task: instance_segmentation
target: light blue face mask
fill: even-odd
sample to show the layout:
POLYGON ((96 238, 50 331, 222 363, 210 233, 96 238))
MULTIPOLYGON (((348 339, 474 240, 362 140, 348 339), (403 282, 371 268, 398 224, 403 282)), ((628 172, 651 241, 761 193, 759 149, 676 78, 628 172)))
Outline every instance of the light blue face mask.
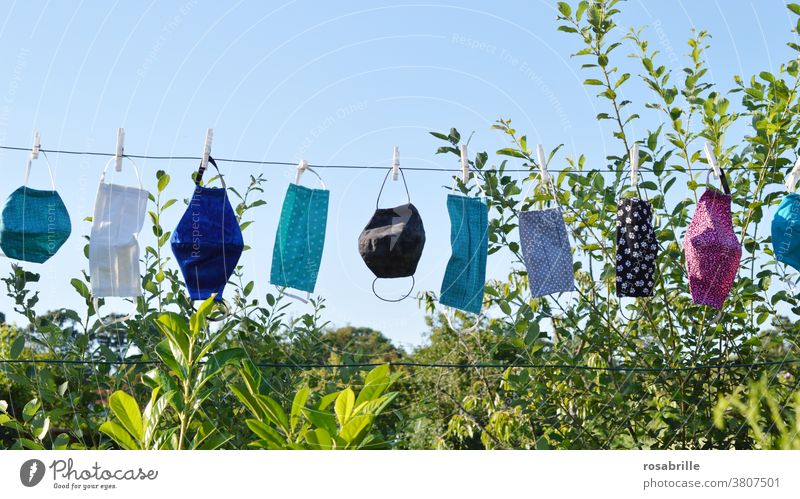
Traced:
POLYGON ((570 292, 574 290, 573 259, 566 227, 556 194, 554 185, 550 184, 553 189, 553 196, 555 207, 541 210, 523 211, 519 213, 520 245, 527 273, 532 297, 536 297, 563 292, 570 292))
POLYGON ((447 206, 451 224, 451 239, 452 254, 446 268, 439 299, 441 304, 477 314, 481 311, 484 293, 487 253, 488 255, 488 207, 485 198, 450 194, 447 198, 447 206))
POLYGON ((312 293, 318 276, 325 239, 329 197, 329 191, 325 189, 325 184, 316 172, 302 164, 299 168, 296 183, 289 185, 285 196, 275 240, 270 277, 270 283, 280 287, 289 287, 312 293), (301 174, 306 168, 320 179, 323 189, 313 189, 299 185, 301 174))

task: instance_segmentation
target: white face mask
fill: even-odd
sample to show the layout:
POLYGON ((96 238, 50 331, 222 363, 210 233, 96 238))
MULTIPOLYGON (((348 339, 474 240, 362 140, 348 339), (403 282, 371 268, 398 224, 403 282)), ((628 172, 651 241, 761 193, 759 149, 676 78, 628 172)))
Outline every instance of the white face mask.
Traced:
MULTIPOLYGON (((105 182, 106 171, 113 159, 106 166, 101 177, 94 209, 89 251, 90 280, 96 310, 98 310, 97 298, 110 297, 137 297, 141 295, 141 279, 139 267, 139 252, 138 235, 143 226, 148 198, 148 192, 142 188, 138 170, 133 163, 134 170, 140 187, 124 186, 105 182)), ((129 318, 125 317, 112 322, 117 322, 129 318)))

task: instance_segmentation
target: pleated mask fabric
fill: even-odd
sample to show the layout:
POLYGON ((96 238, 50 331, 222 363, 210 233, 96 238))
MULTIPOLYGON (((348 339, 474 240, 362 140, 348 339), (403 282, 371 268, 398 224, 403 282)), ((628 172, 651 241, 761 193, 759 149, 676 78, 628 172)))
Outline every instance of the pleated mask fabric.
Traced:
POLYGON ((92 293, 96 297, 133 297, 142 295, 139 258, 140 252, 138 237, 144 223, 149 192, 140 187, 118 185, 105 182, 106 169, 104 170, 99 185, 94 209, 89 249, 89 263, 92 293))
POLYGON ((654 295, 654 278, 658 246, 654 229, 652 223, 652 206, 650 202, 639 198, 621 198, 618 202, 617 220, 616 285, 617 296, 634 297, 648 297, 654 295))
POLYGON ((527 273, 532 296, 537 297, 557 293, 574 291, 573 259, 565 222, 560 207, 541 210, 519 212, 520 245, 527 273))
POLYGON ((776 259, 781 262, 792 267, 797 270, 800 270, 800 196, 796 193, 790 193, 783 199, 776 212, 771 224, 771 230, 773 250, 776 259))
POLYGON ((730 194, 721 192, 715 189, 707 189, 700 198, 694 215, 687 230, 684 241, 684 247, 690 290, 694 303, 721 309, 731 289, 737 273, 742 253, 742 247, 733 229, 730 194))
MULTIPOLYGON (((188 207, 171 236, 171 247, 181 270, 191 299, 196 300, 205 300, 216 292, 215 301, 221 302, 224 288, 234 271, 244 247, 242 233, 233 209, 229 201, 225 184, 220 188, 212 188, 201 186, 202 170, 196 176, 196 186, 188 207)), ((209 157, 209 161, 216 167, 215 162, 209 157)))
POLYGON ((284 200, 274 246, 270 276, 270 283, 277 286, 294 288, 310 293, 314 291, 320 267, 325 239, 329 199, 329 191, 324 189, 314 189, 296 184, 289 184, 284 200))
POLYGON ((439 299, 441 304, 477 314, 481 312, 485 284, 486 264, 488 252, 488 206, 485 198, 448 194, 447 205, 451 226, 451 233, 450 237, 452 252, 445 271, 439 299))
POLYGON ((41 190, 27 187, 32 162, 30 158, 27 164, 24 185, 15 190, 7 199, 0 216, 0 247, 6 256, 14 259, 36 263, 43 263, 56 253, 71 235, 71 223, 68 211, 56 189, 49 161, 47 164, 53 188, 49 190, 41 190))

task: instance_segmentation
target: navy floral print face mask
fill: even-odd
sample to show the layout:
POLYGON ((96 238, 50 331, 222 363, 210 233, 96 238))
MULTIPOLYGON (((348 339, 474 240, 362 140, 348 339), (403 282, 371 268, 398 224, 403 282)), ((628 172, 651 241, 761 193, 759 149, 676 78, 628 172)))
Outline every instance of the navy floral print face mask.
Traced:
POLYGON ((618 296, 633 297, 647 297, 653 295, 654 284, 655 264, 658 251, 658 247, 652 221, 652 205, 648 201, 637 198, 621 198, 618 203, 616 271, 616 287, 618 296))

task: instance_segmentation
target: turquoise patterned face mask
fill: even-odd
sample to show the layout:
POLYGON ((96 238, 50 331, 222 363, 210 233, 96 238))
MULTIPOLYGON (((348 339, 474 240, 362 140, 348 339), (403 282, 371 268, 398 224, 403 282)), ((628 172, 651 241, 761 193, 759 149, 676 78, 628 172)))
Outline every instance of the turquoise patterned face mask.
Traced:
MULTIPOLYGON (((279 287, 289 287, 312 293, 314 290, 320 266, 325 238, 329 198, 329 192, 320 178, 322 189, 313 189, 299 185, 299 183, 290 184, 285 195, 274 246, 270 278, 270 283, 279 287)), ((298 170, 297 183, 302 173, 306 168, 318 177, 320 176, 302 163, 298 170)))
POLYGON ((68 212, 61 198, 55 189, 55 184, 49 162, 45 156, 53 189, 49 190, 31 189, 27 185, 31 169, 31 160, 28 161, 24 185, 13 192, 6 201, 0 221, 0 245, 5 255, 10 258, 37 263, 43 263, 56 253, 68 238, 71 232, 71 224, 68 212))
POLYGON ((481 311, 484 292, 486 265, 488 249, 488 206, 484 198, 448 194, 447 205, 451 223, 451 238, 452 254, 447 265, 441 289, 439 303, 477 314, 481 311))

